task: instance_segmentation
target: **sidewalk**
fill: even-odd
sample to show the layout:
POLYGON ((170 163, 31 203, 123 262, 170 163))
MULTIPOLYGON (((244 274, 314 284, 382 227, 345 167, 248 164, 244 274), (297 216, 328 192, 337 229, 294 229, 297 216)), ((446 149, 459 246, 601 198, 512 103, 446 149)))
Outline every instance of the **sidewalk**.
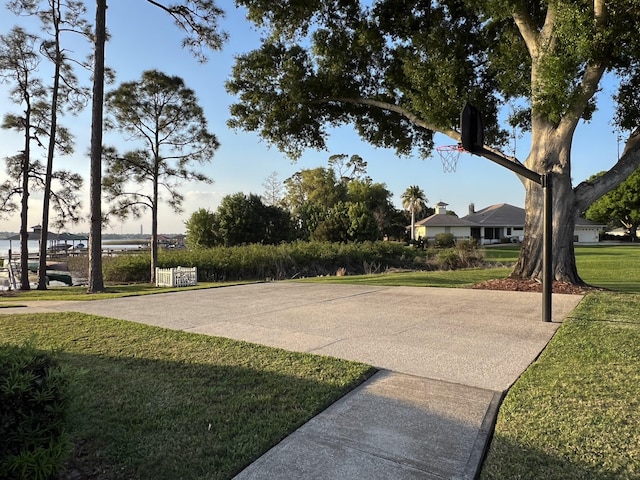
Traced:
MULTIPOLYGON (((63 302, 35 307, 40 311, 78 311, 176 329, 243 340, 291 350, 316 353, 364 362, 378 367, 382 371, 309 422, 238 475, 237 479, 473 479, 479 468, 502 395, 544 348, 562 321, 583 297, 553 294, 553 323, 541 322, 541 294, 535 293, 433 288, 311 284, 280 282, 88 302, 63 302)), ((19 309, 0 309, 0 313, 26 313, 31 307, 19 309)))

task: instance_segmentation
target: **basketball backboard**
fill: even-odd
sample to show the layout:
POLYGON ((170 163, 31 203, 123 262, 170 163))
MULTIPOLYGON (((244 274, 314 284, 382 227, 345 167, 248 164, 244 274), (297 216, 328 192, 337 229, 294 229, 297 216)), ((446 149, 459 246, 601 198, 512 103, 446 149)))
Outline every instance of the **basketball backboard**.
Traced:
POLYGON ((484 145, 484 131, 482 119, 480 111, 475 107, 468 103, 466 103, 461 113, 460 122, 461 143, 465 150, 471 153, 475 153, 481 151, 484 145))

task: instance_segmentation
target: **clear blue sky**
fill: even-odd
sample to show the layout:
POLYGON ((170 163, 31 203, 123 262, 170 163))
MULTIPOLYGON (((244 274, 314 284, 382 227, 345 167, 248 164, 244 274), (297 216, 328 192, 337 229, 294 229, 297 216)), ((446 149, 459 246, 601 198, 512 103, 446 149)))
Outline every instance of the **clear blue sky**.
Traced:
MULTIPOLYGON (((229 77, 235 56, 258 47, 260 34, 245 20, 244 12, 228 1, 219 1, 219 6, 226 10, 226 18, 221 22, 230 37, 222 51, 209 53, 209 63, 199 64, 181 45, 181 34, 167 15, 144 0, 110 1, 107 24, 112 37, 106 48, 106 61, 117 73, 116 83, 138 79, 144 70, 157 69, 171 75, 182 76, 187 86, 195 91, 208 119, 210 130, 218 136, 221 146, 210 164, 201 169, 215 181, 212 185, 197 183, 184 184, 181 191, 186 197, 183 215, 176 215, 165 205, 160 205, 159 228, 160 233, 183 233, 185 220, 198 208, 215 210, 223 196, 237 192, 263 194, 265 180, 274 170, 282 181, 300 169, 326 166, 328 157, 335 154, 359 155, 368 162, 368 174, 376 182, 384 183, 394 195, 394 205, 401 207, 400 195, 410 185, 420 185, 432 206, 443 200, 460 216, 466 215, 469 203, 474 203, 477 209, 503 202, 522 207, 524 203, 524 187, 515 175, 490 161, 466 154, 460 157, 456 173, 444 173, 438 155, 423 161, 420 157, 398 158, 393 151, 374 148, 361 141, 350 125, 334 130, 329 141, 329 150, 324 152, 307 151, 295 165, 275 148, 271 148, 255 134, 230 130, 226 125, 229 115, 228 107, 235 100, 224 90, 224 82, 229 77)), ((617 159, 617 139, 610 124, 611 112, 610 92, 605 86, 599 97, 599 110, 590 124, 581 124, 575 136, 573 150, 573 179, 575 184, 602 170, 610 169, 617 159)), ((89 108, 76 117, 64 117, 61 122, 73 131, 77 141, 76 153, 71 157, 57 159, 56 168, 65 168, 81 173, 89 183, 88 155, 90 131, 89 108)), ((150 219, 146 218, 113 224, 104 230, 108 233, 150 233, 150 219)), ((22 149, 20 134, 0 130, 0 157, 4 158, 22 149)), ((0 6, 0 33, 5 34, 15 24, 22 21, 0 6)), ((29 226, 41 223, 41 197, 34 193, 30 206, 29 226)), ((6 85, 0 85, 0 115, 19 110, 19 106, 8 102, 6 85)), ((18 231, 19 213, 7 219, 0 219, 0 231, 18 231)), ((528 142, 525 136, 517 141, 516 155, 523 161, 528 152, 528 142)), ((123 149, 135 147, 109 132, 104 140, 123 149)), ((86 232, 90 228, 85 222, 69 227, 69 231, 86 232)), ((90 47, 75 40, 71 48, 78 52, 89 51, 90 47)), ((452 144, 450 139, 438 135, 436 145, 452 144)), ((90 20, 94 18, 94 2, 87 2, 90 20)), ((84 210, 88 209, 88 187, 83 194, 84 210)), ((46 78, 51 75, 43 63, 42 77, 46 78)), ((0 180, 5 178, 3 163, 0 180)))

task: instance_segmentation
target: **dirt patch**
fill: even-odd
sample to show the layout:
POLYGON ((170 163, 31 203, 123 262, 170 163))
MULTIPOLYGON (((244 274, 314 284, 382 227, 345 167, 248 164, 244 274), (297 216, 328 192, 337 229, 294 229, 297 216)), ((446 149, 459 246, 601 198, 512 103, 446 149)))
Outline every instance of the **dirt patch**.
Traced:
MULTIPOLYGON (((474 285, 470 288, 479 289, 513 291, 538 292, 542 292, 542 284, 534 280, 526 280, 509 278, 484 281, 474 285)), ((568 283, 554 281, 552 284, 552 292, 562 294, 584 295, 584 294, 595 291, 604 291, 604 289, 587 285, 576 285, 568 283)))

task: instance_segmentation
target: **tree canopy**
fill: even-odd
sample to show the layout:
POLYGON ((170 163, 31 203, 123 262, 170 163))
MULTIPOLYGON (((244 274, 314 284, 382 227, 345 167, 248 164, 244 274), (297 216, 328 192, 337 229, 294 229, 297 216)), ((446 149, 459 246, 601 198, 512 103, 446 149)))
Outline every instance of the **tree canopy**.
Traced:
MULTIPOLYGON (((604 1, 569 0, 537 1, 450 0, 436 1, 410 0, 324 0, 316 2, 301 0, 237 0, 249 10, 249 18, 265 30, 261 47, 237 58, 227 90, 239 97, 231 109, 230 126, 254 131, 295 159, 307 148, 325 149, 330 127, 352 124, 364 140, 376 146, 393 148, 401 155, 430 154, 436 132, 460 142, 459 114, 466 101, 476 106, 483 115, 486 156, 496 155, 541 174, 552 173, 554 189, 554 279, 579 283, 572 243, 575 218, 595 200, 617 185, 640 165, 640 104, 638 90, 640 83, 640 12, 637 0, 604 1), (627 135, 624 153, 611 169, 595 181, 571 185, 571 143, 581 121, 588 121, 600 100, 614 103, 613 125, 627 135), (516 125, 530 132, 533 146, 523 161, 502 154, 507 128, 516 125), (612 99, 603 99, 598 93, 605 74, 618 88, 612 99), (505 122, 499 122, 506 102, 516 106, 505 122)), ((513 276, 537 279, 541 274, 542 227, 542 192, 539 185, 522 178, 526 193, 525 240, 513 276)))

